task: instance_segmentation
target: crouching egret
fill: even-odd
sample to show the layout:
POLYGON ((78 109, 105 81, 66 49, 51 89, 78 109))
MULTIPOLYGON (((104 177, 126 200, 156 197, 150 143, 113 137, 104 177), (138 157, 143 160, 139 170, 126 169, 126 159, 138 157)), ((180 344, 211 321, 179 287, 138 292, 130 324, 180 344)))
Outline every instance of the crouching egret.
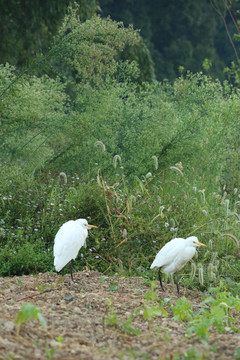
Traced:
MULTIPOLYGON (((150 267, 152 269, 156 267, 159 268, 158 273, 161 288, 164 291, 161 278, 161 271, 168 273, 173 274, 182 268, 183 268, 186 263, 191 259, 192 259, 195 254, 197 247, 202 246, 206 247, 206 245, 199 242, 196 236, 192 236, 185 239, 181 238, 177 238, 173 239, 163 246, 163 248, 159 251, 150 267)), ((177 274, 176 275, 176 281, 177 291, 180 296, 177 274)))
POLYGON ((88 235, 88 229, 97 228, 97 226, 91 225, 88 224, 87 220, 83 219, 74 220, 76 221, 71 220, 63 224, 58 231, 55 237, 54 242, 54 265, 57 272, 59 272, 66 264, 70 262, 70 268, 71 278, 74 282, 71 265, 71 261, 76 258, 81 247, 84 246, 86 247, 86 239, 88 235))

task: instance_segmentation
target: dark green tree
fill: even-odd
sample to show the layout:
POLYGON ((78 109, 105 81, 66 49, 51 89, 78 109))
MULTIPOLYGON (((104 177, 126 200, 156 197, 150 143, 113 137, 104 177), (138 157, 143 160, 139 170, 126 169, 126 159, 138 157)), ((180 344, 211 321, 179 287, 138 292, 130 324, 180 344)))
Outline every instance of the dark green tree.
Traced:
POLYGON ((158 1, 154 0, 145 1, 125 0, 120 1, 114 0, 100 0, 100 4, 103 16, 111 15, 112 18, 118 21, 122 20, 125 25, 133 24, 134 28, 141 29, 141 33, 151 53, 155 66, 156 75, 158 79, 168 78, 173 80, 178 74, 178 68, 181 66, 194 72, 201 70, 204 59, 208 58, 212 61, 214 74, 221 75, 224 67, 224 62, 217 52, 215 46, 215 39, 222 25, 221 21, 209 0, 196 1, 188 0, 169 1, 165 0, 158 1))
MULTIPOLYGON (((53 36, 57 31, 66 12, 67 8, 72 0, 52 0, 48 1, 38 0, 33 1, 29 0, 0 0, 0 9, 1 13, 0 22, 0 32, 1 36, 0 49, 0 62, 3 63, 9 62, 13 65, 25 65, 32 57, 36 52, 47 51, 53 36)), ((82 22, 94 15, 98 9, 97 0, 78 0, 79 8, 79 15, 82 22)))

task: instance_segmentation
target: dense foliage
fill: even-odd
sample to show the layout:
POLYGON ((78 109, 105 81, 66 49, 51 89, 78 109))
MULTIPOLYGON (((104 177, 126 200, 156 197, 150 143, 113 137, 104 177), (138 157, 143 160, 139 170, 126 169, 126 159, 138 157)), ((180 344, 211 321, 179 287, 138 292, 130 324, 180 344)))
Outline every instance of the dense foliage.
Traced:
MULTIPOLYGON (((0 66, 1 128, 0 218, 1 217, 0 275, 10 275, 53 270, 52 248, 54 235, 63 222, 81 217, 89 218, 99 229, 92 232, 88 240, 89 250, 81 253, 75 264, 76 269, 85 266, 103 271, 114 271, 154 275, 148 271, 152 259, 160 247, 174 236, 185 237, 193 233, 209 246, 208 250, 199 254, 199 262, 196 258, 191 266, 193 284, 202 286, 217 283, 220 277, 228 278, 229 287, 239 276, 239 172, 238 153, 239 149, 238 120, 240 113, 240 93, 226 82, 222 84, 200 73, 183 75, 173 83, 144 82, 145 78, 141 76, 141 63, 133 57, 122 56, 128 49, 141 47, 141 38, 137 32, 111 20, 95 16, 81 24, 76 10, 70 8, 47 54, 37 57, 28 70, 21 72, 8 64, 0 66), (199 282, 196 276, 196 269, 199 274, 199 282)), ((181 274, 185 282, 189 282, 190 264, 181 274)))
MULTIPOLYGON (((67 8, 71 2, 70 0, 55 0, 45 1, 37 0, 33 2, 30 0, 21 1, 17 0, 0 0, 1 11, 0 28, 1 37, 0 50, 0 63, 8 62, 13 65, 23 66, 27 63, 31 61, 33 54, 47 50, 52 40, 52 36, 55 34, 63 19, 67 8)), ((78 10, 81 20, 84 21, 92 16, 98 10, 97 0, 78 0, 79 7, 78 10)))
MULTIPOLYGON (((220 76, 228 54, 232 54, 223 25, 220 18, 213 6, 213 2, 208 0, 198 1, 187 0, 170 2, 165 0, 159 1, 154 0, 148 1, 139 1, 137 7, 135 1, 131 0, 116 1, 108 0, 101 0, 100 3, 103 15, 106 16, 110 14, 112 18, 118 21, 123 21, 125 25, 134 24, 134 28, 141 29, 141 33, 149 48, 155 65, 157 79, 175 79, 179 74, 178 69, 180 65, 194 72, 201 70, 202 63, 205 58, 211 59, 214 73, 220 76)), ((223 9, 223 2, 217 1, 221 6, 223 9)))
MULTIPOLYGON (((127 50, 123 56, 134 58, 142 62, 141 66, 147 72, 151 71, 152 64, 149 58, 149 49, 153 60, 156 76, 159 81, 165 78, 173 80, 179 75, 178 67, 181 66, 194 72, 200 71, 205 57, 212 63, 212 73, 219 78, 223 79, 223 68, 231 65, 232 60, 238 60, 238 54, 235 58, 238 42, 237 37, 233 41, 235 51, 232 47, 228 37, 227 30, 232 40, 234 32, 240 34, 237 22, 237 15, 239 8, 239 1, 207 0, 198 1, 184 0, 171 2, 163 0, 143 0, 139 1, 127 0, 76 0, 78 6, 78 13, 82 22, 90 18, 97 13, 104 17, 110 17, 117 21, 122 21, 126 27, 132 23, 135 29, 140 29, 144 41, 138 49, 127 50)), ((0 26, 1 39, 0 48, 0 63, 8 62, 12 65, 23 66, 31 62, 33 54, 47 51, 51 45, 52 36, 56 34, 69 4, 74 4, 74 1, 67 0, 33 1, 0 0, 1 13, 0 26)))

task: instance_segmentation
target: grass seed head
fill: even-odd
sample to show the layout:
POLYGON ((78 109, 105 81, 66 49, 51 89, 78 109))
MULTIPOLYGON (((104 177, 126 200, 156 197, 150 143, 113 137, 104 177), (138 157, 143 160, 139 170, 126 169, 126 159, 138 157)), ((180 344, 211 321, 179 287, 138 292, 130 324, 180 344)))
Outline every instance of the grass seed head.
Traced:
POLYGON ((103 152, 105 152, 106 148, 104 143, 103 142, 98 140, 99 141, 96 141, 94 145, 95 147, 100 146, 101 147, 103 152))
POLYGON ((184 176, 182 171, 177 167, 175 166, 171 166, 170 169, 175 171, 179 173, 182 177, 184 176))
POLYGON ((204 281, 203 268, 202 264, 199 264, 198 272, 199 278, 199 283, 203 286, 204 285, 204 281))
POLYGON ((64 172, 60 172, 59 175, 59 181, 61 185, 67 185, 68 180, 67 177, 66 173, 64 172))
POLYGON ((154 166, 157 171, 158 167, 158 160, 157 156, 153 155, 155 156, 152 156, 152 158, 154 161, 154 166))
POLYGON ((194 278, 196 273, 196 269, 197 269, 196 265, 194 261, 192 261, 191 264, 191 274, 190 277, 192 282, 194 278))
POLYGON ((120 156, 116 154, 113 158, 113 165, 115 169, 117 166, 117 162, 118 160, 120 164, 121 162, 121 157, 120 156))

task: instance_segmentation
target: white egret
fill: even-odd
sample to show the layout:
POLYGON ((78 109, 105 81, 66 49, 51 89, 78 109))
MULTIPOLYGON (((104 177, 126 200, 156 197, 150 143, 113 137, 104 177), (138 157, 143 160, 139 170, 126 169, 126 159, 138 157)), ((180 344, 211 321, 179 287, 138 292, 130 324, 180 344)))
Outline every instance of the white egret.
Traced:
POLYGON ((72 273, 71 262, 73 260, 75 260, 81 247, 84 246, 86 247, 86 239, 88 235, 88 229, 97 228, 97 226, 89 225, 86 219, 79 219, 75 221, 71 220, 63 224, 58 231, 55 237, 54 242, 54 265, 57 272, 59 272, 66 264, 70 262, 70 268, 71 278, 74 282, 72 273))
MULTIPOLYGON (((206 245, 199 242, 197 237, 192 236, 185 239, 181 238, 177 238, 173 239, 163 246, 156 256, 150 268, 152 269, 156 267, 159 268, 158 273, 161 288, 164 291, 161 278, 161 272, 173 274, 182 268, 183 268, 186 263, 191 259, 192 259, 195 254, 197 247, 202 246, 206 247, 206 245)), ((176 275, 176 281, 177 291, 180 296, 177 274, 176 275)))

